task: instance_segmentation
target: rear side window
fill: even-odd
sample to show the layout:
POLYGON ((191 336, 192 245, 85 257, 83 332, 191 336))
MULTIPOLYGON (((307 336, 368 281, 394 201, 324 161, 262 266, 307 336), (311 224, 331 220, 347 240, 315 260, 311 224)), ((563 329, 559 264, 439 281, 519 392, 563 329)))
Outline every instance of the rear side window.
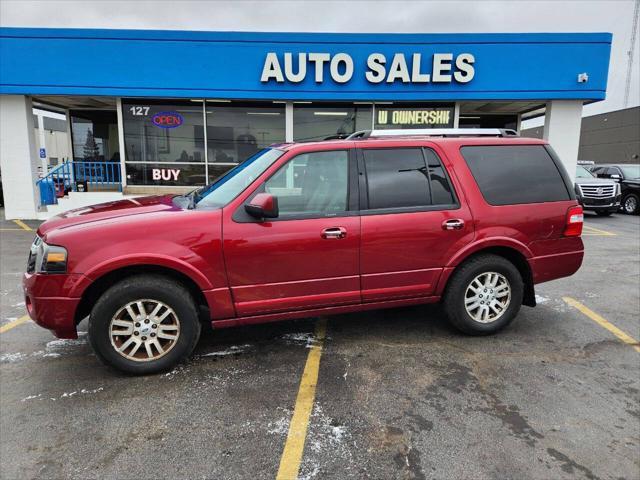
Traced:
POLYGON ((367 177, 369 209, 379 209, 413 207, 424 207, 434 205, 450 205, 455 203, 451 187, 438 157, 432 150, 417 148, 389 148, 385 149, 362 149, 367 177))
POLYGON ((467 146, 461 148, 461 152, 475 179, 486 201, 492 205, 522 204, 570 200, 570 196, 559 169, 543 145, 506 145, 502 146, 467 146))

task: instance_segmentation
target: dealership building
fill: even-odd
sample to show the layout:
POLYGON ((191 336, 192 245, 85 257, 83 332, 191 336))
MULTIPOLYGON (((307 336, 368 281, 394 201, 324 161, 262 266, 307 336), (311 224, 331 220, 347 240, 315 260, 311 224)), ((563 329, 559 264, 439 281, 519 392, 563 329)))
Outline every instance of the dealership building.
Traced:
POLYGON ((578 152, 583 105, 605 99, 611 43, 610 33, 432 34, 344 34, 216 32, 0 28, 0 165, 7 218, 45 218, 59 211, 132 195, 185 191, 209 182, 262 148, 275 143, 343 138, 356 131, 373 129, 504 128, 520 130, 522 120, 544 114, 545 120, 542 136, 552 144, 570 173, 574 173, 578 152), (46 139, 63 130, 66 121, 66 145, 48 146, 46 139))

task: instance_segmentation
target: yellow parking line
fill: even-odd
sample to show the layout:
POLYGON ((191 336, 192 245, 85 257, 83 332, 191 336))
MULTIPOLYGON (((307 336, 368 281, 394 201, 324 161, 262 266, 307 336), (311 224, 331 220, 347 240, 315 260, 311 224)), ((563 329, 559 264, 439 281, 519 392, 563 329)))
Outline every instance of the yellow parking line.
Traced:
POLYGON ((24 315, 24 316, 0 326, 0 334, 8 331, 26 322, 30 319, 29 315, 24 315))
POLYGON ((575 308, 595 322, 612 333, 623 342, 633 347, 636 351, 640 353, 640 342, 624 332, 598 314, 594 312, 578 301, 570 297, 563 297, 563 300, 569 305, 575 308))
POLYGON ((585 230, 589 233, 583 234, 585 235, 589 235, 610 236, 616 236, 617 234, 585 225, 583 225, 583 231, 585 230))
POLYGON ((308 425, 314 402, 320 362, 324 340, 326 335, 326 318, 321 318, 316 325, 315 334, 316 342, 310 349, 302 376, 297 397, 293 415, 290 423, 287 438, 281 458, 276 480, 293 480, 297 478, 302 458, 308 425))
POLYGON ((22 229, 28 231, 33 231, 31 227, 30 227, 20 220, 18 219, 12 221, 17 224, 22 229))

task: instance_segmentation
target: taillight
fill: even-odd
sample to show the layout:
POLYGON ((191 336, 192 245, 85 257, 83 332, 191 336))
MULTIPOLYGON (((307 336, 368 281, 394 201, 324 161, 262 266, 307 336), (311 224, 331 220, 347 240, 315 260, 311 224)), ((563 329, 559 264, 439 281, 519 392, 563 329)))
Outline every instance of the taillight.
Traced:
POLYGON ((580 236, 582 233, 584 219, 583 210, 582 206, 576 206, 570 207, 567 212, 565 229, 564 232, 564 236, 571 237, 576 236, 580 236))

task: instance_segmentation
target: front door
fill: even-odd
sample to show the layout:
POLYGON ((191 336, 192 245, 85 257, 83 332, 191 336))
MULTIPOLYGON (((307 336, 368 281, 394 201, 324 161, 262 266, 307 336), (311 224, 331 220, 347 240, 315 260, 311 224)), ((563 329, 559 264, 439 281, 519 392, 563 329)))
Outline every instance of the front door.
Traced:
POLYGON ((356 209, 355 189, 350 187, 356 180, 355 160, 349 150, 333 150, 302 153, 290 159, 254 192, 267 192, 278 198, 279 218, 260 221, 247 216, 241 204, 231 219, 226 212, 223 230, 225 262, 236 311, 239 316, 247 316, 341 305, 360 302, 359 262, 360 222, 356 209))
POLYGON ((439 158, 432 148, 367 148, 361 150, 359 167, 366 178, 361 187, 364 192, 361 216, 361 247, 362 301, 378 301, 427 296, 432 295, 444 266, 452 255, 473 239, 473 225, 471 214, 465 202, 459 201, 454 192, 449 178, 439 158))

